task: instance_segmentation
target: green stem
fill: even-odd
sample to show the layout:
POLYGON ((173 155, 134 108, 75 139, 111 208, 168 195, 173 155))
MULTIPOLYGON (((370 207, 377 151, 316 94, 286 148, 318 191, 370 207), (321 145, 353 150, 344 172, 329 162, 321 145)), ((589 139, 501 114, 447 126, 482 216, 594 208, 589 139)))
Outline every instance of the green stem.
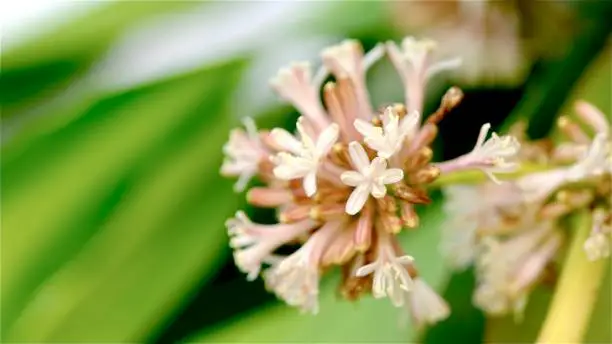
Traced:
POLYGON ((597 300, 601 283, 605 275, 608 259, 602 259, 593 262, 588 260, 583 248, 583 244, 590 234, 591 226, 591 216, 586 210, 572 217, 575 231, 571 245, 546 318, 539 335, 537 343, 579 343, 583 338, 588 326, 591 313, 597 300))
MULTIPOLYGON (((434 188, 438 188, 454 184, 477 184, 486 181, 488 177, 481 171, 477 170, 470 170, 466 171, 462 171, 443 174, 428 186, 434 188)), ((509 173, 501 173, 495 175, 501 180, 511 180, 516 179, 527 174, 544 171, 550 168, 546 166, 531 164, 523 164, 520 168, 513 172, 509 173)))

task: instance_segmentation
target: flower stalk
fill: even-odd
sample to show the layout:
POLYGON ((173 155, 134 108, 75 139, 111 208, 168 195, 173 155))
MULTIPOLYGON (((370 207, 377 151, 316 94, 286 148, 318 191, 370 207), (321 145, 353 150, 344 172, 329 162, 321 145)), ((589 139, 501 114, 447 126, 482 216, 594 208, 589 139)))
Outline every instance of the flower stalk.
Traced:
POLYGON ((590 317, 599 293, 600 286, 605 275, 608 264, 608 259, 602 259, 595 261, 590 261, 584 251, 583 246, 591 231, 591 217, 587 211, 576 214, 572 219, 572 224, 576 230, 574 234, 562 272, 546 318, 536 343, 576 343, 581 342, 588 327, 590 317))
MULTIPOLYGON (((488 176, 480 171, 476 170, 464 170, 462 171, 450 172, 439 176, 436 180, 429 184, 429 187, 438 188, 456 184, 478 184, 487 181, 488 176)), ((501 180, 512 180, 531 173, 544 171, 550 168, 548 166, 530 163, 522 163, 516 170, 497 175, 497 178, 501 180)))

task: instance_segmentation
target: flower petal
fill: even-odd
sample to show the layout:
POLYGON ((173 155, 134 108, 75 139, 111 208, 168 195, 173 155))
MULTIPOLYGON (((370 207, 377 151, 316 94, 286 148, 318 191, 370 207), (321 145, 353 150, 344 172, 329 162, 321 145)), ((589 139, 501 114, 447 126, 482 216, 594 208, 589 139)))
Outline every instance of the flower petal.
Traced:
POLYGON ((271 138, 281 147, 286 150, 294 154, 298 154, 302 148, 302 144, 295 137, 285 130, 280 128, 274 128, 270 133, 271 138))
POLYGON ((393 107, 390 106, 386 108, 384 113, 382 117, 384 130, 387 134, 388 133, 396 132, 399 126, 399 116, 393 112, 393 107))
POLYGON ((359 173, 355 171, 346 171, 341 174, 341 181, 346 185, 355 187, 359 185, 364 181, 364 176, 359 173))
POLYGON ((427 80, 432 77, 441 72, 451 70, 458 68, 462 65, 462 59, 459 57, 441 61, 434 63, 427 68, 426 75, 427 80))
POLYGON ((337 124, 333 123, 320 133, 316 143, 316 147, 317 153, 321 156, 326 155, 331 149, 337 140, 339 135, 339 127, 337 124))
POLYGON ((349 153, 352 163, 356 170, 360 171, 363 175, 365 171, 366 171, 370 164, 369 159, 365 150, 358 142, 353 141, 349 145, 349 153))
POLYGON ((385 196, 387 191, 385 185, 381 183, 372 183, 371 188, 371 193, 374 198, 381 198, 385 196))
POLYGON ((317 191, 316 176, 316 171, 312 171, 307 174, 306 175, 303 180, 303 185, 305 192, 308 197, 312 197, 316 192, 317 191))
POLYGON ((402 170, 398 168, 392 168, 386 170, 380 174, 379 180, 384 184, 391 184, 396 183, 402 180, 404 176, 404 174, 402 170))
POLYGON ((366 202, 369 196, 370 190, 369 185, 364 185, 362 184, 355 188, 349 197, 346 204, 345 211, 350 215, 354 215, 358 213, 362 209, 366 202))
POLYGON ((357 119, 354 121, 354 125, 355 129, 365 137, 375 136, 379 136, 382 135, 382 128, 378 127, 377 127, 366 121, 361 119, 357 119))
POLYGON ((475 150, 481 147, 485 141, 486 137, 491 126, 491 124, 490 123, 486 123, 484 124, 483 124, 480 130, 478 138, 476 143, 474 149, 475 150))
POLYGON ((301 117, 299 117, 297 123, 296 122, 296 127, 300 135, 300 138, 304 147, 309 151, 313 151, 315 148, 315 143, 314 143, 312 138, 308 135, 308 133, 306 129, 306 123, 304 123, 304 119, 301 115, 301 117))
POLYGON ((401 121, 399 131, 404 135, 405 135, 413 131, 419 124, 420 118, 420 114, 419 112, 415 110, 406 115, 401 121))
POLYGON ((373 263, 368 264, 361 267, 357 269, 355 275, 358 277, 363 277, 368 275, 372 273, 377 269, 379 264, 377 262, 373 262, 373 263))
POLYGON ((387 161, 383 158, 379 157, 375 157, 370 165, 372 176, 380 176, 384 174, 387 166, 387 161))

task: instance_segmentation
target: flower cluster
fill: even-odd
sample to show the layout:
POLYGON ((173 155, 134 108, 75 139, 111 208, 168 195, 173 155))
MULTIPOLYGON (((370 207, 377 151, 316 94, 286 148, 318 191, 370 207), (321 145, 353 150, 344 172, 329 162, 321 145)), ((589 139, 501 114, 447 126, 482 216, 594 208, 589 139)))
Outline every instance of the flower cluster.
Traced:
POLYGON ((318 310, 319 281, 322 273, 337 265, 342 270, 341 295, 352 301, 367 292, 376 298, 388 297, 395 306, 408 308, 416 324, 433 323, 448 316, 448 306, 420 276, 414 259, 403 251, 396 235, 403 230, 417 228, 420 222, 414 206, 430 203, 426 187, 443 172, 470 169, 480 170, 493 178, 493 173, 510 171, 515 165, 510 161, 519 148, 519 142, 512 137, 488 136, 489 125, 484 125, 473 151, 455 160, 437 164, 433 163, 430 145, 437 135, 437 123, 463 98, 460 90, 452 87, 443 98, 437 111, 423 120, 423 102, 428 79, 440 72, 458 66, 458 59, 433 62, 436 43, 407 37, 400 46, 392 42, 378 45, 366 54, 357 41, 349 40, 321 51, 322 66, 314 75, 308 63, 295 63, 281 69, 271 81, 273 89, 300 112, 295 134, 279 128, 256 132, 251 119, 245 122, 248 131, 234 130, 225 149, 227 158, 222 168, 223 175, 240 177, 236 188, 241 191, 250 177, 257 176, 265 186, 251 188, 247 193, 247 201, 254 206, 276 208, 279 224, 267 225, 253 223, 241 212, 227 222, 236 265, 252 280, 261 274, 268 288, 288 304, 315 314, 318 310), (386 55, 390 58, 405 87, 405 101, 377 110, 371 105, 365 77, 367 69, 386 55), (295 242, 302 245, 290 255, 278 255, 278 248, 295 242), (331 74, 333 80, 322 85, 331 74))
MULTIPOLYGON (((609 257, 612 225, 612 145, 610 124, 603 113, 588 103, 580 101, 576 105, 577 120, 562 116, 558 121, 558 127, 565 140, 554 145, 551 141, 521 142, 522 149, 517 158, 523 162, 536 163, 546 167, 543 171, 524 175, 513 181, 499 185, 491 182, 478 185, 457 185, 446 188, 447 201, 446 206, 450 219, 446 226, 442 250, 455 267, 460 269, 475 263, 478 285, 473 298, 475 304, 490 314, 503 314, 511 312, 520 317, 530 292, 537 283, 546 277, 555 258, 559 253, 566 236, 561 219, 580 209, 587 209, 592 216, 592 232, 584 244, 585 253, 590 261, 609 257)), ((517 133, 516 137, 524 141, 524 136, 517 133)))

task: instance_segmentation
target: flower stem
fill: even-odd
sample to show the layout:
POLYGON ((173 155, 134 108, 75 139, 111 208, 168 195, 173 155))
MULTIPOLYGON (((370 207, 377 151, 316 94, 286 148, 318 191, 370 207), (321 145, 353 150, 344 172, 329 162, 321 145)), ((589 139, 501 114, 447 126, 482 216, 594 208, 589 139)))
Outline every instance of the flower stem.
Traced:
POLYGON ((602 259, 595 261, 589 261, 583 249, 583 245, 590 233, 592 220, 589 213, 585 211, 574 215, 572 224, 575 230, 571 244, 552 302, 536 343, 580 343, 588 327, 590 317, 596 301, 601 283, 605 275, 608 259, 602 259))
MULTIPOLYGON (((480 183, 487 180, 488 177, 481 171, 477 170, 468 170, 464 171, 460 171, 443 174, 428 186, 436 188, 454 184, 473 184, 480 183)), ((501 180, 510 180, 515 179, 529 173, 539 172, 547 170, 549 167, 543 165, 529 164, 522 164, 520 168, 513 172, 496 174, 496 177, 501 180)))

